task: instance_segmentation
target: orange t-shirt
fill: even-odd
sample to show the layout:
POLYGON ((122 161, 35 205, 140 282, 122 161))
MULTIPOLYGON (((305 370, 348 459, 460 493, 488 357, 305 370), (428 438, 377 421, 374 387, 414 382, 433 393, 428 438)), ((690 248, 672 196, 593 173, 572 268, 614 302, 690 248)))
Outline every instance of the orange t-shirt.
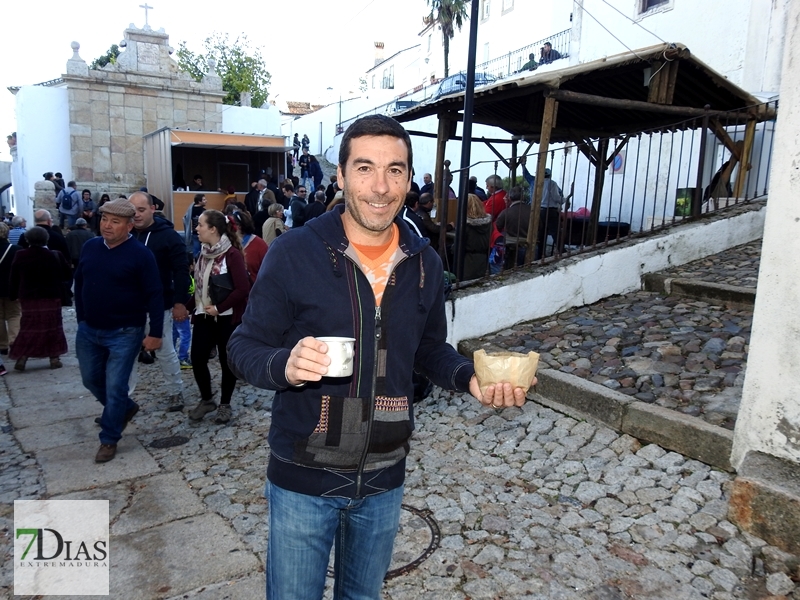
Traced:
POLYGON ((358 245, 351 242, 360 262, 360 267, 370 283, 375 297, 376 306, 380 306, 381 300, 395 261, 393 256, 399 247, 399 231, 396 224, 392 224, 392 236, 387 244, 379 246, 372 246, 358 245))

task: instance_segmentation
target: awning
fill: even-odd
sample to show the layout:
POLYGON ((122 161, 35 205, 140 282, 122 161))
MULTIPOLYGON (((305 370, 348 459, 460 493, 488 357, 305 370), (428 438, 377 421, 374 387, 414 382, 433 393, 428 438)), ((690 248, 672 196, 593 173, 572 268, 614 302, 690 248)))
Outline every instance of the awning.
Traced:
MULTIPOLYGON (((293 150, 293 146, 285 146, 286 139, 282 136, 274 136, 247 134, 170 129, 170 146, 177 146, 212 149, 236 150, 270 152, 287 152, 293 150)), ((145 136, 146 138, 159 132, 154 132, 145 136)))

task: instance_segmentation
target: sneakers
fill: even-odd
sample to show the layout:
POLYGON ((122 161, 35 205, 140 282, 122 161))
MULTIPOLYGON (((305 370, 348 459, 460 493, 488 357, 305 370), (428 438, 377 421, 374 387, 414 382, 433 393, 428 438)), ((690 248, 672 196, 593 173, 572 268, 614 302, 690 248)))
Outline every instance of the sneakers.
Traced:
POLYGON ((3 376, 7 374, 7 370, 5 367, 1 362, 0 365, 0 376, 3 376))
POLYGON ((188 413, 190 419, 194 421, 198 421, 203 419, 206 414, 217 410, 217 405, 211 399, 206 401, 202 401, 196 406, 188 413))
POLYGON ((184 403, 183 398, 181 393, 176 394, 172 395, 168 398, 168 403, 167 412, 173 412, 182 411, 184 407, 184 403))
POLYGON ((230 404, 221 404, 218 408, 216 417, 215 418, 215 422, 221 424, 228 423, 232 416, 232 412, 230 404))
POLYGON ((115 456, 117 448, 117 444, 101 444, 99 449, 96 454, 95 459, 95 463, 104 463, 112 460, 115 456))
POLYGON ((180 368, 183 370, 188 370, 193 368, 192 363, 187 359, 185 359, 180 361, 180 368))

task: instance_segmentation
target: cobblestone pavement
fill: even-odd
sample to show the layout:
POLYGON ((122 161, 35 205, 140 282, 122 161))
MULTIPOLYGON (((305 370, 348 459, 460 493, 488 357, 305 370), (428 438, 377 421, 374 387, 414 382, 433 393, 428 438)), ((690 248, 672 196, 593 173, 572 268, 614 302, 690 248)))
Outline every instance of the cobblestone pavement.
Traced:
MULTIPOLYGON (((388 600, 497 599, 713 599, 785 597, 800 600, 800 558, 786 554, 739 530, 726 519, 732 475, 609 429, 563 415, 536 402, 536 396, 521 409, 489 410, 467 395, 435 390, 416 407, 416 430, 408 462, 404 512, 392 567, 401 571, 387 582, 383 597, 388 600), (414 569, 403 568, 422 555, 424 559, 414 569)), ((212 414, 198 424, 190 424, 184 413, 166 413, 162 378, 156 365, 140 365, 140 383, 134 397, 143 407, 134 420, 135 434, 164 472, 180 473, 209 511, 222 516, 263 563, 268 509, 263 494, 273 393, 239 383, 233 399, 234 419, 227 425, 214 424, 212 414), (186 436, 187 444, 167 449, 152 448, 152 441, 170 436, 186 436)), ((7 422, 7 406, 0 406, 0 525, 7 539, 13 526, 10 505, 15 498, 43 498, 44 481, 35 456, 22 453, 7 422)), ((0 589, 9 592, 12 583, 8 542, 0 570, 0 589)), ((198 400, 191 372, 184 372, 187 405, 198 400)), ((4 380, 13 397, 15 378, 33 375, 10 373, 4 380)), ((64 368, 64 377, 80 386, 77 371, 64 368)), ((198 590, 181 594, 180 598, 209 597, 198 590)), ((710 309, 685 303, 689 309, 685 316, 710 309)), ((68 330, 74 331, 74 313, 66 311, 68 330)), ((621 327, 610 309, 616 300, 609 305, 611 327, 621 327)), ((663 299, 652 301, 652 307, 671 307, 663 299)), ((597 324, 578 327, 606 327, 596 312, 597 324)), ((741 333, 729 331, 725 344, 741 333)), ((212 366, 216 382, 220 373, 212 366)))
POLYGON ((756 288, 759 267, 762 241, 760 240, 732 248, 724 252, 666 271, 670 276, 751 288, 756 288))
MULTIPOLYGON (((480 342, 488 342, 512 351, 525 352, 532 350, 541 354, 542 368, 553 368, 593 381, 642 401, 659 405, 701 418, 713 424, 733 430, 740 402, 752 321, 752 309, 733 309, 702 301, 642 291, 609 298, 589 306, 580 307, 540 320, 521 323, 505 330, 480 337, 480 342)), ((760 245, 758 241, 667 271, 669 275, 711 282, 754 287, 758 271, 760 245)))

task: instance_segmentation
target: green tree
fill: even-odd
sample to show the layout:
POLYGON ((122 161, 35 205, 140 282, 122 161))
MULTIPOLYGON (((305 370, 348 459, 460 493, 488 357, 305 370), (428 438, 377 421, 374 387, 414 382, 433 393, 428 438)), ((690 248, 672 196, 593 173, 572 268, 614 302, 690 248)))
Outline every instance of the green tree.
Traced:
POLYGON ((185 42, 181 42, 177 51, 178 67, 200 82, 207 72, 208 59, 214 59, 216 63, 215 71, 222 81, 222 88, 227 93, 222 103, 232 105, 241 105, 241 92, 251 92, 251 105, 257 108, 262 106, 268 98, 268 88, 271 78, 263 59, 260 50, 251 48, 246 36, 242 35, 231 42, 227 34, 214 33, 204 41, 204 53, 193 53, 187 46, 185 42))
POLYGON ((426 0, 431 9, 428 19, 432 20, 436 24, 441 28, 443 40, 444 62, 444 77, 449 76, 449 57, 450 41, 454 36, 456 27, 460 32, 464 22, 469 18, 468 12, 469 0, 426 0))
POLYGON ((89 68, 93 70, 99 69, 110 63, 115 64, 120 52, 119 45, 113 44, 103 56, 99 57, 92 62, 89 68))

